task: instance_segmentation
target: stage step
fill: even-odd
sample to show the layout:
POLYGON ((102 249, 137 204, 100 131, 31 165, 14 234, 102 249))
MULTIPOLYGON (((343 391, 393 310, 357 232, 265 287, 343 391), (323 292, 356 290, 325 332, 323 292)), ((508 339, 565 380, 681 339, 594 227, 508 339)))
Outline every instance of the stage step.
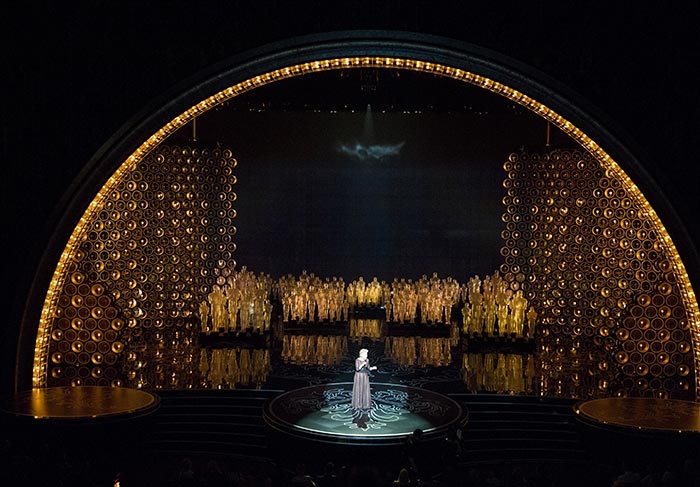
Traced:
POLYGON ((161 455, 196 456, 234 456, 266 459, 268 450, 268 438, 266 426, 262 416, 263 407, 266 402, 284 391, 272 390, 236 389, 238 390, 206 391, 158 391, 161 401, 159 409, 152 415, 149 433, 144 446, 148 450, 161 455))
MULTIPOLYGON (((462 465, 491 463, 501 461, 539 461, 576 463, 585 460, 586 454, 576 426, 573 410, 573 400, 520 396, 457 393, 448 395, 463 406, 468 413, 468 420, 464 431, 462 465)), ((268 459, 269 432, 263 418, 263 406, 269 400, 284 392, 276 389, 260 390, 241 389, 222 391, 160 391, 161 405, 152 415, 149 434, 144 445, 146 449, 157 453, 171 455, 222 455, 268 459)))
POLYGON ((462 463, 468 464, 491 463, 501 461, 531 461, 544 459, 548 461, 576 463, 586 461, 587 455, 575 422, 573 407, 575 400, 556 398, 544 398, 533 396, 516 396, 489 394, 474 394, 458 393, 448 395, 462 405, 468 411, 468 421, 464 429, 462 463))

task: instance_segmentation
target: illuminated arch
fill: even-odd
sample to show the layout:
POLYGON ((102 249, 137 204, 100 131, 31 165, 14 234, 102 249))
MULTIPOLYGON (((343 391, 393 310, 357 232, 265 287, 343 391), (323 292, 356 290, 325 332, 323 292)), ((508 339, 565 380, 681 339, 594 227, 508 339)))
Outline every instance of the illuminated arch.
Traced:
MULTIPOLYGON (((313 73, 337 69, 368 68, 402 69, 443 76, 467 83, 499 95, 532 111, 559 128, 577 142, 600 166, 608 177, 615 180, 631 196, 659 237, 658 244, 678 288, 692 342, 694 366, 694 394, 699 394, 700 329, 697 301, 685 266, 665 226, 642 192, 615 160, 596 140, 605 140, 620 157, 632 159, 623 146, 600 127, 594 118, 570 103, 552 83, 539 81, 524 68, 486 51, 428 36, 368 32, 305 38, 247 54, 204 74, 204 81, 190 83, 188 90, 171 97, 156 110, 108 143, 93 162, 98 170, 87 174, 78 194, 47 254, 25 314, 22 336, 27 343, 28 330, 36 330, 32 356, 31 385, 35 387, 47 386, 49 363, 49 346, 61 291, 69 278, 69 268, 96 214, 102 211, 115 187, 171 135, 203 113, 241 94, 274 82, 313 73), (42 278, 47 284, 48 292, 42 296, 42 278)), ((20 348, 17 365, 17 383, 22 384, 27 351, 20 348)), ((230 159, 232 154, 223 154, 223 159, 230 159)))

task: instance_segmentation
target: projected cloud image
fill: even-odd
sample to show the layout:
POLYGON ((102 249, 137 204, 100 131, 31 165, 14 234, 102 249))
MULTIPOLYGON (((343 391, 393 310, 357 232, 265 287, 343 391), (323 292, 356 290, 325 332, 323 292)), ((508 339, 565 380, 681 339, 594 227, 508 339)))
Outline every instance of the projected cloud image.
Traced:
POLYGON ((399 155, 401 150, 405 143, 404 141, 396 144, 376 145, 364 145, 361 143, 357 142, 352 145, 341 144, 338 148, 339 152, 362 161, 369 160, 381 160, 390 157, 399 155))
POLYGON ((338 152, 358 160, 363 161, 373 160, 378 161, 391 157, 398 156, 405 143, 404 141, 394 144, 375 144, 374 123, 372 109, 370 103, 366 107, 362 135, 359 140, 351 144, 339 144, 337 148, 338 152))

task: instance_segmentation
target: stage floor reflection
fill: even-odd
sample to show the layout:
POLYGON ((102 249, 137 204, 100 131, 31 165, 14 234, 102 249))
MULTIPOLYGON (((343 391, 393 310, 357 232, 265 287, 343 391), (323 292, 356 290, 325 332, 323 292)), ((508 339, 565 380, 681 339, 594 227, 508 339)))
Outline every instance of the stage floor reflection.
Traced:
MULTIPOLYGON (((537 378, 533 341, 507 337, 467 338, 460 336, 456 323, 432 326, 388 324, 381 319, 354 319, 349 322, 320 324, 298 323, 276 324, 266 333, 240 333, 202 334, 194 327, 168 328, 139 336, 140 342, 132 343, 125 362, 126 378, 124 385, 144 390, 261 388, 289 390, 317 384, 352 381, 355 358, 360 348, 368 348, 371 362, 379 367, 376 382, 400 384, 416 387, 426 387, 444 392, 448 386, 457 391, 520 394, 542 393, 543 385, 549 387, 550 383, 537 378)), ((570 383, 563 376, 558 378, 557 385, 570 383)))
POLYGON ((465 416, 463 409, 457 402, 441 394, 427 390, 396 384, 372 383, 372 408, 366 411, 352 409, 351 404, 352 383, 344 382, 304 387, 281 394, 268 403, 265 408, 264 417, 267 424, 278 431, 295 436, 334 443, 360 444, 364 442, 374 444, 400 444, 415 430, 420 429, 426 439, 444 435, 450 428, 461 424, 465 416))

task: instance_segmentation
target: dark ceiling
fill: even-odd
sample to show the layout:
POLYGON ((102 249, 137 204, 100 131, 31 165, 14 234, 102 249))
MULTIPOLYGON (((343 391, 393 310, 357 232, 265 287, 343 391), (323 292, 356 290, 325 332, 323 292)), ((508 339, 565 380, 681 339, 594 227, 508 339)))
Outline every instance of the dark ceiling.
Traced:
MULTIPOLYGON (((230 105, 236 109, 253 109, 276 110, 365 111, 368 104, 374 112, 384 111, 395 112, 415 111, 443 112, 460 112, 513 111, 513 105, 500 97, 484 90, 453 80, 439 76, 403 70, 375 69, 347 69, 343 70, 323 72, 287 80, 283 83, 273 83, 264 88, 250 91, 236 98, 230 105)), ((517 112, 524 112, 525 108, 517 107, 517 112)))

